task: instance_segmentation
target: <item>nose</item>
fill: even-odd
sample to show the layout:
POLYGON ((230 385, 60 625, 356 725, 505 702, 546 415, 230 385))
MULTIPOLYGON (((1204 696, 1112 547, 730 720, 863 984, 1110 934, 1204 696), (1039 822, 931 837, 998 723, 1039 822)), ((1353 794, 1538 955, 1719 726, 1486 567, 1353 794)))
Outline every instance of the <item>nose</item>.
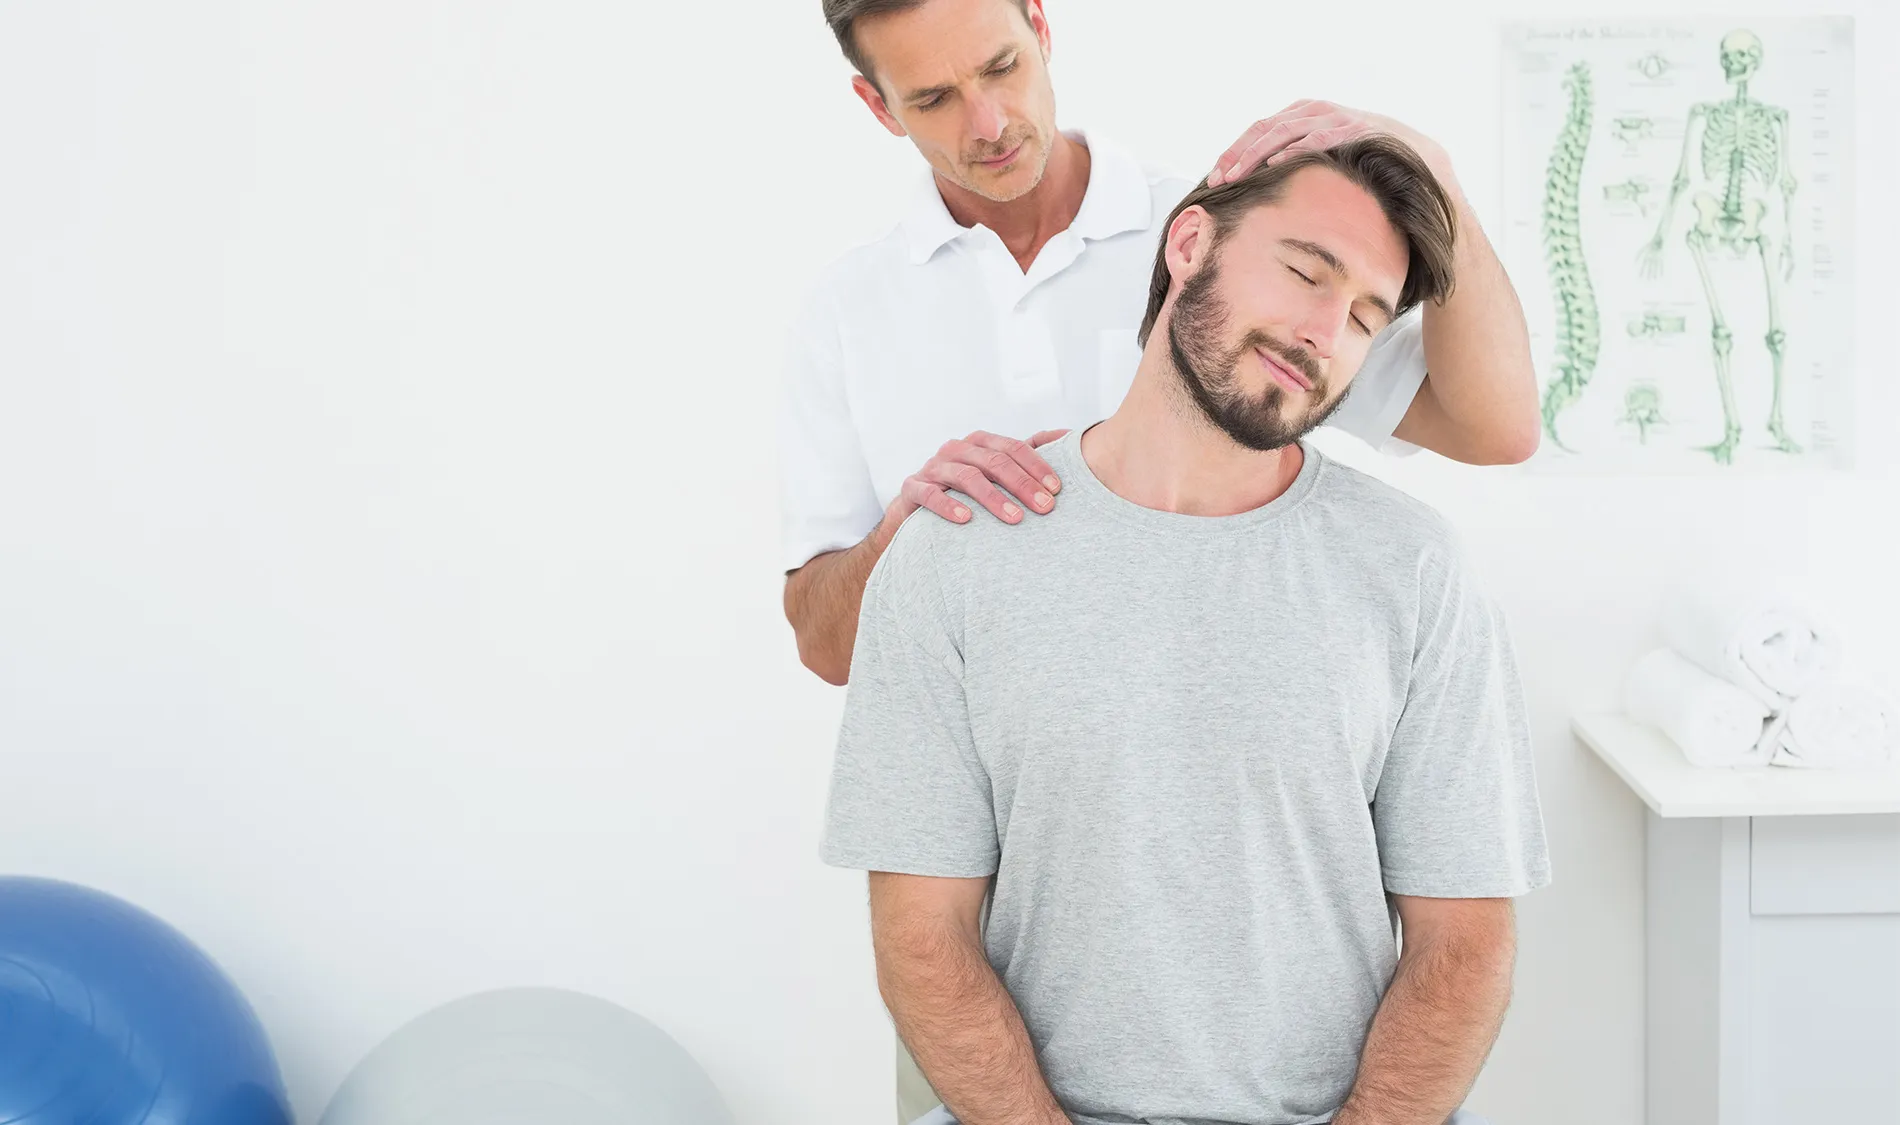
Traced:
POLYGON ((1345 331, 1350 312, 1350 302, 1328 297, 1316 300, 1308 310, 1307 314, 1297 328, 1299 342, 1317 359, 1328 360, 1332 358, 1340 336, 1345 331))
POLYGON ((1007 116, 1000 105, 992 99, 981 95, 969 97, 966 104, 970 107, 967 126, 975 140, 987 143, 1000 139, 1007 125, 1007 116))

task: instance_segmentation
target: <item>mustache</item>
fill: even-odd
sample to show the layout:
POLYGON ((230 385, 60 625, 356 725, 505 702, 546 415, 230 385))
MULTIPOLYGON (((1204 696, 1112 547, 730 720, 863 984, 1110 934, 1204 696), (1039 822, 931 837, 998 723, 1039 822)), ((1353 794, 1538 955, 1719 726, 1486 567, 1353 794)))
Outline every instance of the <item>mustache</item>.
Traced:
POLYGON ((1304 376, 1316 390, 1322 389, 1322 375, 1316 360, 1309 351, 1297 345, 1283 344, 1261 331, 1255 330, 1248 333, 1241 345, 1243 351, 1258 347, 1271 353, 1304 376))
POLYGON ((1031 137, 1034 129, 1026 127, 1014 135, 1007 133, 992 145, 964 154, 965 163, 994 160, 1003 156, 1031 137))

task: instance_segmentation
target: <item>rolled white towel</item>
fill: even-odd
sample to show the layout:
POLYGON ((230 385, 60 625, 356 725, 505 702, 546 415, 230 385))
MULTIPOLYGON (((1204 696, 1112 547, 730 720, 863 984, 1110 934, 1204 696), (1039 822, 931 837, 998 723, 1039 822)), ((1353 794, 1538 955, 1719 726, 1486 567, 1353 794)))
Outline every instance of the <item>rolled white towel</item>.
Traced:
POLYGON ((1773 765, 1802 768, 1830 768, 1847 769, 1878 768, 1892 764, 1900 751, 1900 711, 1891 698, 1870 689, 1832 681, 1813 687, 1770 723, 1759 746, 1773 765))
POLYGON ((1765 764, 1767 754, 1756 751, 1771 711, 1740 688, 1706 672, 1672 650, 1664 648, 1646 653, 1632 668, 1625 682, 1625 710, 1632 719, 1658 727, 1679 746, 1692 765, 1721 767, 1765 764))
POLYGON ((1703 583, 1675 582, 1665 602, 1662 625, 1669 646, 1700 668, 1739 687, 1777 713, 1806 691, 1827 678, 1838 664, 1839 652, 1834 632, 1810 611, 1789 597, 1769 591, 1757 591, 1719 581, 1703 583))

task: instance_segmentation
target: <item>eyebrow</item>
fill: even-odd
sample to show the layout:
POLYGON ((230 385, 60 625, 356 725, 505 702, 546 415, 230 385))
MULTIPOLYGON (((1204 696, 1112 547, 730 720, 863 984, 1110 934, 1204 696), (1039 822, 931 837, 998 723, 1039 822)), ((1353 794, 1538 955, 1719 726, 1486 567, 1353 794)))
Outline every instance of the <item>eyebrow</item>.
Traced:
MULTIPOLYGON (((1351 277, 1342 261, 1324 246, 1307 240, 1292 238, 1282 238, 1281 244, 1300 251, 1318 259, 1340 278, 1351 277)), ((1396 311, 1390 303, 1376 293, 1367 293, 1364 298, 1383 314, 1388 324, 1396 319, 1396 311)))
MULTIPOLYGON (((918 103, 937 95, 954 92, 955 84, 949 84, 925 88, 909 92, 905 96, 906 103, 918 103)), ((986 72, 996 67, 1019 48, 1014 45, 1004 47, 983 64, 980 70, 986 72)))

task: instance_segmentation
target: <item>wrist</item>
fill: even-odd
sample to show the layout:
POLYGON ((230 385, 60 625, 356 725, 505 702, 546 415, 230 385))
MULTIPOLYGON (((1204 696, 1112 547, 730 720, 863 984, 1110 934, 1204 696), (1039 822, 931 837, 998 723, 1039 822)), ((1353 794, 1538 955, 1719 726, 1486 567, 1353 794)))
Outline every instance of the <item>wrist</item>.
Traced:
POLYGON ((883 553, 907 517, 916 508, 899 495, 888 505, 877 523, 859 546, 874 557, 883 553))

